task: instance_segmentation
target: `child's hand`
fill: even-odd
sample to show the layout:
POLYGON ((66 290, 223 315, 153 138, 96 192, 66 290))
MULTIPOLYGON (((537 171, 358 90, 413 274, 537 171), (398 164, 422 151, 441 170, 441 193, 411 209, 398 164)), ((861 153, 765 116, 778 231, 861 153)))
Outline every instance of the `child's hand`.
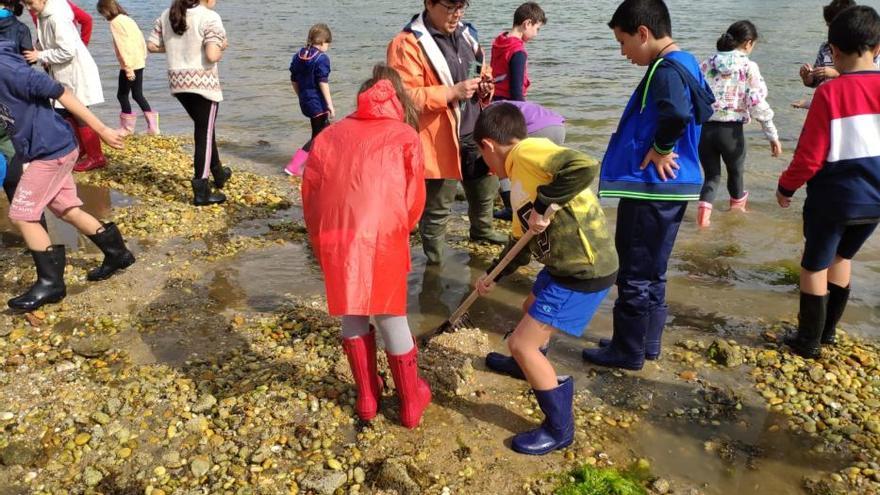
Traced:
POLYGON ((484 99, 490 96, 494 88, 494 84, 493 79, 487 76, 483 76, 480 81, 477 92, 479 99, 484 99))
POLYGON ((488 274, 484 274, 476 281, 475 288, 480 295, 480 296, 484 296, 490 293, 495 287, 496 283, 488 277, 488 274))
POLYGON ((801 66, 799 73, 802 80, 805 85, 812 85, 813 81, 813 77, 812 72, 813 72, 813 68, 811 64, 805 64, 801 66))
POLYGON ((39 58, 40 51, 36 50, 26 50, 22 53, 25 59, 29 64, 33 64, 37 62, 39 58))
POLYGON ((126 70, 126 77, 128 81, 135 81, 136 77, 135 72, 132 70, 126 70))
POLYGON ((329 106, 328 104, 328 109, 330 118, 333 119, 336 117, 336 113, 335 108, 331 103, 329 106))
POLYGON ((113 129, 105 126, 98 131, 101 140, 113 148, 118 149, 124 149, 124 141, 123 139, 124 135, 119 130, 113 129))
POLYGON ((781 143, 777 140, 776 141, 772 141, 770 144, 771 150, 771 156, 774 157, 778 157, 781 155, 782 151, 782 147, 781 143))
POLYGON ((777 190, 776 194, 776 198, 778 203, 780 207, 785 208, 791 207, 790 206, 791 202, 791 198, 784 195, 780 192, 777 190))
POLYGON ((675 170, 677 170, 681 167, 674 161, 678 156, 675 152, 664 155, 661 155, 652 147, 646 155, 640 167, 641 170, 645 170, 649 164, 653 163, 661 180, 665 181, 676 178, 675 170))
POLYGON ((832 79, 836 78, 840 76, 840 74, 835 68, 826 66, 826 67, 813 68, 811 75, 815 78, 832 79))
POLYGON ((809 109, 811 101, 810 99, 806 98, 799 100, 792 102, 791 106, 794 108, 801 109, 809 109))
POLYGON ((529 230, 535 234, 539 234, 545 231, 549 226, 551 222, 551 218, 540 214, 533 209, 532 209, 528 218, 529 230))

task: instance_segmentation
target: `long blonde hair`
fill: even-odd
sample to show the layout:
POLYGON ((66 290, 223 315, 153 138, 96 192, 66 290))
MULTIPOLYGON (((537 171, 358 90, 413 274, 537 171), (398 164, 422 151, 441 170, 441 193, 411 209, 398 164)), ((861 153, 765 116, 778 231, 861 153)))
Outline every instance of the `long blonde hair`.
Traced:
POLYGON ((419 117, 415 107, 404 86, 401 78, 398 72, 393 68, 385 64, 380 63, 374 66, 371 78, 364 82, 359 89, 358 94, 365 92, 381 80, 387 80, 391 83, 395 90, 396 95, 402 106, 404 111, 404 122, 419 131, 419 117))

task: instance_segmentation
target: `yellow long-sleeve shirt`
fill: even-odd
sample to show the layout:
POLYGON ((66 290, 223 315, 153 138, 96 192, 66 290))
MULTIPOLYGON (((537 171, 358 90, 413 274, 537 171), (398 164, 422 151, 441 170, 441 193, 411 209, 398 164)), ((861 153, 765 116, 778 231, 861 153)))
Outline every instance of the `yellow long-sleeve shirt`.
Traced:
POLYGON ((145 39, 140 29, 134 20, 130 17, 126 15, 119 15, 110 22, 110 27, 116 53, 121 69, 126 70, 136 70, 145 68, 147 53, 145 39))

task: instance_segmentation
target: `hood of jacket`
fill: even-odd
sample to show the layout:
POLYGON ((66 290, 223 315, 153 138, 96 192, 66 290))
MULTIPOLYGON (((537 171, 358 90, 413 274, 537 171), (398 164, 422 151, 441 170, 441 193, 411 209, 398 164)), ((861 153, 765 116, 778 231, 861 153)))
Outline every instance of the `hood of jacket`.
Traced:
POLYGON ((493 47, 493 52, 502 53, 514 53, 525 50, 525 42, 520 38, 509 35, 509 32, 502 32, 493 42, 492 49, 493 47))
POLYGON ((39 15, 40 20, 55 16, 62 19, 68 19, 72 22, 74 18, 72 10, 66 0, 47 0, 44 9, 39 15))
POLYGON ((310 65, 314 65, 320 57, 324 52, 312 46, 307 46, 300 49, 296 56, 296 60, 300 63, 308 66, 310 65))
POLYGON ((370 120, 389 119, 399 121, 404 121, 404 112, 402 104, 397 97, 396 92, 391 82, 387 80, 380 80, 369 89, 358 95, 357 102, 357 109, 354 115, 355 119, 370 120))
POLYGON ((746 67, 750 60, 746 54, 738 50, 732 50, 734 51, 720 52, 711 57, 708 61, 709 68, 722 75, 729 75, 740 71, 746 67))

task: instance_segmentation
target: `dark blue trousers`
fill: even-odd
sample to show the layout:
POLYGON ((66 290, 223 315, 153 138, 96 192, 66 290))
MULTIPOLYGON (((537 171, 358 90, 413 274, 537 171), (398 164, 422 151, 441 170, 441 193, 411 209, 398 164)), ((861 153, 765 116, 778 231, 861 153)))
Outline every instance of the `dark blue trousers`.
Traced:
POLYGON ((618 207, 615 239, 620 267, 617 280, 618 294, 614 309, 614 345, 620 349, 634 353, 644 352, 645 344, 659 346, 659 342, 666 319, 666 274, 669 260, 679 228, 687 206, 687 202, 675 201, 652 201, 628 199, 621 199, 618 207))

